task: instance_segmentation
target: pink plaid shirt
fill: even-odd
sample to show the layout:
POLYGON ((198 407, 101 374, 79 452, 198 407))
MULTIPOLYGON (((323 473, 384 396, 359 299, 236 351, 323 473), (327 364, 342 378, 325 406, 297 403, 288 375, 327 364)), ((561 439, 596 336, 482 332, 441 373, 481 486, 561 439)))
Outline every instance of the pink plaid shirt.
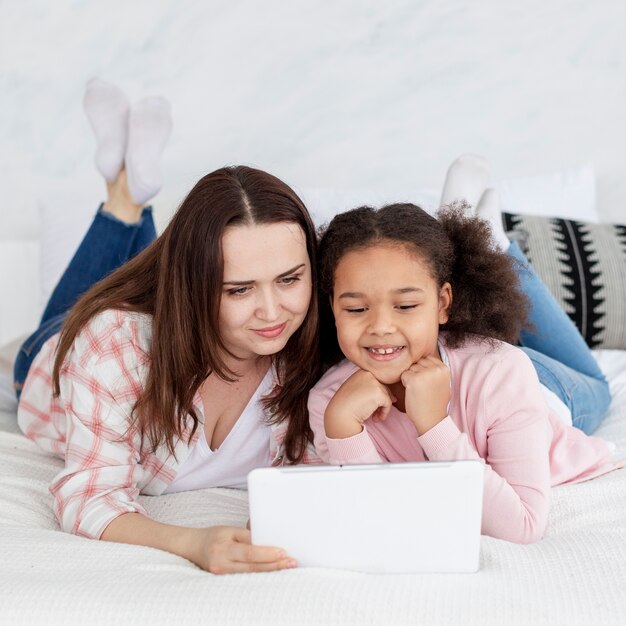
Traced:
MULTIPOLYGON (((43 449, 65 458, 65 468, 51 481, 50 490, 54 498, 54 511, 63 530, 82 536, 98 538, 113 519, 127 512, 147 513, 137 500, 139 494, 160 495, 171 482, 203 430, 200 426, 188 444, 189 428, 181 440, 175 441, 175 457, 162 445, 153 454, 142 444, 140 435, 131 425, 130 414, 143 388, 148 371, 151 336, 151 318, 147 315, 108 309, 94 318, 79 332, 60 372, 60 397, 52 396, 52 372, 58 335, 51 337, 34 360, 24 385, 18 411, 18 423, 23 432, 43 449)), ((283 442, 287 423, 272 426, 268 456, 273 466, 285 463, 283 442)), ((311 445, 305 452, 304 463, 320 463, 311 445)), ((203 406, 200 394, 196 394, 194 404, 202 426, 203 406)))

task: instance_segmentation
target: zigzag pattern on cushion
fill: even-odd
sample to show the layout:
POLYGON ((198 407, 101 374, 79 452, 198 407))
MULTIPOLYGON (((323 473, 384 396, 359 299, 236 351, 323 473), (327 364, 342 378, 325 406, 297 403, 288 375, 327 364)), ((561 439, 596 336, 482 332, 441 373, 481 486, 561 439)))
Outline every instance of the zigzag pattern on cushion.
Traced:
POLYGON ((503 214, 503 222, 506 230, 519 241, 525 253, 548 288, 578 328, 590 347, 626 348, 626 225, 591 224, 561 219, 503 214))
POLYGON ((626 225, 615 225, 616 235, 621 244, 623 253, 626 257, 626 225))
POLYGON ((591 236, 583 223, 560 219, 551 219, 550 221, 556 240, 556 247, 561 252, 559 259, 564 288, 570 292, 564 301, 571 306, 569 314, 590 347, 594 347, 602 343, 601 336, 606 327, 600 323, 605 314, 600 310, 606 299, 599 294, 604 289, 600 278, 599 261, 591 236))

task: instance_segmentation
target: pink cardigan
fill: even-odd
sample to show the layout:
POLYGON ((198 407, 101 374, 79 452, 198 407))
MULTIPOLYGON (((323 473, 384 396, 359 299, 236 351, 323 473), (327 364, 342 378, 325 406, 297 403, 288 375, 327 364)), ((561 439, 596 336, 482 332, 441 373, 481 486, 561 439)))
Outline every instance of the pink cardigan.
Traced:
POLYGON ((420 437, 408 416, 393 407, 385 422, 367 421, 362 433, 349 438, 335 440, 325 437, 324 414, 328 403, 342 383, 358 369, 346 359, 328 371, 309 394, 309 411, 316 452, 326 463, 341 464, 482 459, 485 463, 484 499, 482 533, 519 543, 528 543, 542 538, 547 525, 551 486, 584 481, 625 464, 613 462, 606 441, 588 436, 578 429, 564 425, 545 403, 534 368, 524 351, 499 341, 494 348, 483 342, 473 341, 458 349, 446 348, 451 374, 451 398, 448 417, 420 437))

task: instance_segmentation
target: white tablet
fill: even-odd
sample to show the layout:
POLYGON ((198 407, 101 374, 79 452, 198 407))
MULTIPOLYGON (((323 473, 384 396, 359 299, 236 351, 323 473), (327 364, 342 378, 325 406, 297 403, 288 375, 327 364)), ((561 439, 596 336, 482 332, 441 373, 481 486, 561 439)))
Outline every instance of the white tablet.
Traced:
POLYGON ((379 573, 476 572, 479 567, 480 538, 484 465, 478 461, 454 461, 371 465, 307 466, 255 469, 248 476, 251 532, 253 544, 283 547, 302 566, 313 566, 379 573))

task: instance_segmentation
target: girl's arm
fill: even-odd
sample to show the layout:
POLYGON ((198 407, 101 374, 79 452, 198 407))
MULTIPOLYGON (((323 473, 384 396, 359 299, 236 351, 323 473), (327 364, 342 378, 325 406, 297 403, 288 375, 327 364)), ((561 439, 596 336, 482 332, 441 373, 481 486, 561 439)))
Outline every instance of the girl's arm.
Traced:
POLYGON ((450 415, 417 438, 429 460, 438 461, 473 459, 484 461, 485 467, 482 533, 517 543, 529 543, 542 538, 548 521, 550 488, 551 484, 550 453, 552 430, 548 416, 548 408, 542 396, 536 374, 529 359, 520 349, 508 348, 495 360, 479 391, 473 433, 474 443, 457 426, 450 415))
POLYGON ((366 372, 362 372, 355 366, 344 362, 328 372, 310 392, 308 403, 309 419, 314 438, 315 451, 322 461, 333 465, 346 464, 381 463, 383 461, 367 432, 364 422, 378 407, 379 403, 392 405, 388 393, 377 388, 381 385, 375 381, 367 386, 365 393, 358 393, 364 389, 353 390, 353 383, 360 387, 359 381, 366 372), (351 400, 356 396, 356 407, 351 400))
POLYGON ((121 515, 108 524, 101 537, 103 540, 151 547, 167 551, 192 561, 201 568, 215 574, 250 572, 267 572, 296 567, 295 561, 287 556, 283 550, 278 548, 252 545, 250 541, 250 531, 242 528, 219 526, 204 528, 188 528, 157 522, 137 513, 127 513, 121 515))

